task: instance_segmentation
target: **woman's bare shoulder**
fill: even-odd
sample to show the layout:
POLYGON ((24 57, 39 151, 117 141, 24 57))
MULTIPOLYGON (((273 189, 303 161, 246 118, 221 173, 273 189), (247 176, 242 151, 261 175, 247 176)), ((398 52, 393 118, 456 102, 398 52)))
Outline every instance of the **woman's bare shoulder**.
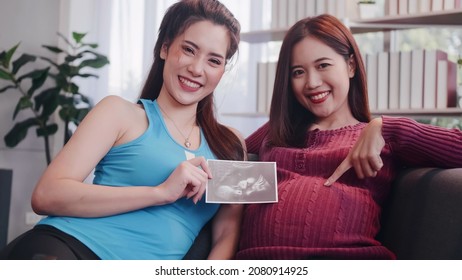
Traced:
POLYGON ((123 98, 119 96, 115 95, 110 95, 106 96, 98 102, 95 106, 95 108, 108 108, 112 110, 119 109, 132 109, 137 107, 138 105, 123 98))
POLYGON ((119 96, 114 95, 110 95, 105 97, 99 102, 94 106, 93 110, 99 111, 110 115, 112 119, 117 119, 121 118, 123 120, 129 120, 130 117, 144 117, 144 108, 140 104, 134 103, 123 98, 119 96))

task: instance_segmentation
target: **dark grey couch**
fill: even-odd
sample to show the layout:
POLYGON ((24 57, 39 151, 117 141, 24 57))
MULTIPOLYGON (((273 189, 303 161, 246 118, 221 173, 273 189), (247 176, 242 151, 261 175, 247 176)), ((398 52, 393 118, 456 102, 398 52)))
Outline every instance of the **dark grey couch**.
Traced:
POLYGON ((383 244, 395 253, 398 259, 462 259, 462 168, 449 169, 427 168, 405 169, 395 182, 389 199, 383 213, 382 222, 382 230, 379 237, 383 244))
MULTIPOLYGON (((426 168, 404 169, 395 182, 382 216, 382 229, 378 237, 381 242, 396 254, 398 259, 429 259, 433 260, 440 259, 462 259, 462 168, 450 169, 426 168)), ((205 259, 210 248, 210 228, 207 224, 184 259, 205 259)))

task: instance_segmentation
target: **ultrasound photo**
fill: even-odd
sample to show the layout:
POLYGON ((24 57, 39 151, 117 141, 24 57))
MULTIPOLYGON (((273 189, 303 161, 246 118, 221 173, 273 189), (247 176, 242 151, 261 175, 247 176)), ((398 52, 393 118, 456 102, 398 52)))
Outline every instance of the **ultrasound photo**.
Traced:
POLYGON ((272 162, 240 161, 214 160, 208 160, 208 164, 214 178, 208 180, 206 191, 206 202, 211 203, 240 203, 244 204, 257 203, 273 203, 278 201, 277 190, 276 163, 272 162))

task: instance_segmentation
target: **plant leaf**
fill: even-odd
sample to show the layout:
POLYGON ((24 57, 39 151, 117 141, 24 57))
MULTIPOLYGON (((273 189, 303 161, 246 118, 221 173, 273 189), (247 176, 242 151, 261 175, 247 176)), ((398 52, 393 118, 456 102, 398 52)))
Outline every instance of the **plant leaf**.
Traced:
POLYGON ((39 70, 36 76, 32 77, 32 84, 29 90, 28 91, 28 96, 32 96, 35 91, 43 85, 48 76, 48 72, 49 68, 44 69, 46 70, 39 70))
POLYGON ((84 56, 86 54, 91 54, 95 56, 93 57, 105 56, 97 52, 91 50, 85 49, 87 50, 84 50, 77 54, 84 56))
POLYGON ((9 68, 9 66, 11 59, 14 54, 20 43, 18 43, 6 52, 1 56, 2 60, 1 60, 3 68, 9 68))
POLYGON ((65 62, 70 63, 78 59, 82 58, 82 55, 80 54, 76 54, 78 55, 67 55, 65 58, 65 62))
POLYGON ((63 63, 58 66, 58 72, 59 70, 58 76, 62 75, 63 76, 70 76, 71 70, 71 66, 69 64, 63 63))
POLYGON ((18 78, 17 79, 18 84, 20 82, 24 79, 28 78, 33 79, 38 77, 44 74, 42 73, 44 72, 48 72, 49 68, 50 67, 42 69, 36 70, 34 70, 23 75, 18 78))
POLYGON ((81 77, 86 78, 90 77, 99 78, 99 76, 94 74, 90 74, 89 73, 85 74, 78 74, 77 76, 81 77))
POLYGON ((65 122, 69 122, 72 118, 73 119, 77 109, 71 105, 64 105, 66 106, 62 106, 61 110, 59 111, 59 115, 61 119, 65 122))
POLYGON ((34 118, 29 118, 29 119, 16 123, 10 131, 5 135, 4 140, 6 146, 10 147, 14 147, 18 145, 27 135, 27 132, 30 127, 39 125, 38 119, 34 118))
POLYGON ((97 58, 85 60, 80 63, 79 68, 81 69, 85 67, 98 68, 100 68, 110 63, 106 56, 100 55, 98 55, 97 58))
POLYGON ((82 46, 89 46, 89 47, 94 49, 98 48, 98 44, 94 43, 88 43, 86 44, 82 44, 82 46))
POLYGON ((18 59, 13 62, 13 66, 12 73, 15 74, 17 73, 22 66, 30 62, 32 62, 36 60, 36 57, 28 54, 22 54, 18 59))
POLYGON ((63 50, 57 47, 53 46, 46 45, 42 45, 42 47, 43 47, 54 53, 58 54, 64 52, 63 50))
POLYGON ((35 105, 35 111, 39 111, 41 107, 42 108, 41 117, 44 118, 50 116, 55 111, 59 104, 59 98, 60 88, 56 87, 53 88, 50 88, 43 91, 39 94, 34 97, 35 105))
POLYGON ((67 89, 67 92, 71 92, 70 93, 74 94, 78 93, 79 89, 79 86, 78 85, 74 83, 70 83, 67 89))
POLYGON ((73 96, 61 95, 59 95, 59 104, 63 107, 64 107, 68 105, 72 105, 74 102, 74 100, 73 96))
POLYGON ((0 52, 0 63, 4 68, 8 68, 8 64, 5 63, 6 61, 6 53, 7 52, 4 51, 0 52), (4 65, 6 64, 6 66, 4 65))
POLYGON ((28 96, 22 96, 19 100, 15 108, 13 115, 13 120, 15 119, 19 111, 20 111, 27 108, 31 108, 33 107, 33 103, 32 102, 28 96))
POLYGON ((56 133, 58 129, 58 125, 56 124, 51 124, 49 125, 48 125, 44 128, 37 128, 36 133, 38 137, 40 137, 52 135, 56 133))
POLYGON ((73 39, 74 39, 76 43, 81 43, 81 40, 85 37, 87 33, 82 33, 74 32, 72 33, 73 39))
POLYGON ((0 79, 12 81, 14 81, 14 79, 10 73, 0 68, 0 79))

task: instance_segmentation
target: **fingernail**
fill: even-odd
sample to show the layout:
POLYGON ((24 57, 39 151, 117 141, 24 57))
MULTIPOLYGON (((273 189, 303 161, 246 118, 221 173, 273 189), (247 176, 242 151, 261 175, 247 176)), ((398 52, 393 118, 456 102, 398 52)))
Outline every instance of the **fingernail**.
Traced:
POLYGON ((330 180, 326 180, 324 184, 324 186, 329 187, 331 184, 330 180))

